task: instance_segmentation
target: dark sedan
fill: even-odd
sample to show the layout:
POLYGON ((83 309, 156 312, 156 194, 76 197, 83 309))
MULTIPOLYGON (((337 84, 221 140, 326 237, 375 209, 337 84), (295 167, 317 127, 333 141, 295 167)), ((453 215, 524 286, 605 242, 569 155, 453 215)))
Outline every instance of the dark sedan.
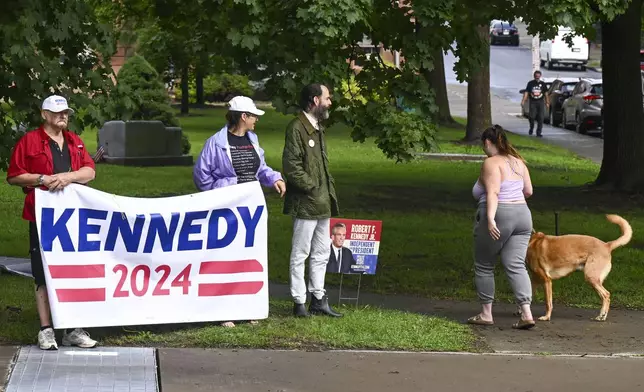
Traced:
POLYGON ((562 122, 562 105, 565 100, 570 97, 579 79, 569 78, 562 78, 565 80, 558 79, 554 81, 549 91, 550 108, 549 112, 550 120, 550 125, 558 127, 562 122))
POLYGON ((495 45, 498 43, 508 43, 514 46, 519 46, 519 33, 517 27, 513 24, 506 21, 493 21, 490 26, 490 45, 495 45))

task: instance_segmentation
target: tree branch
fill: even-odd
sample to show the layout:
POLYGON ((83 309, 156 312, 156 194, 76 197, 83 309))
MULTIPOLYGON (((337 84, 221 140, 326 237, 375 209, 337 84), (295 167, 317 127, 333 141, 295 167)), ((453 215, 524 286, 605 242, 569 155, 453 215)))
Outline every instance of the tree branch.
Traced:
POLYGON ((600 10, 599 6, 595 0, 587 0, 587 3, 590 9, 596 14, 601 16, 602 14, 601 10, 600 10))

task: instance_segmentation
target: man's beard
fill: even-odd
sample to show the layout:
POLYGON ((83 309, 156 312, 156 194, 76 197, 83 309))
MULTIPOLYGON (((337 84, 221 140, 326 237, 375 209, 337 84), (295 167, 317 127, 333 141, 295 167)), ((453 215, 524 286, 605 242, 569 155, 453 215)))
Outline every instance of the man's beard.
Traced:
POLYGON ((316 118, 320 121, 325 120, 329 118, 329 109, 320 105, 315 108, 313 113, 316 118))

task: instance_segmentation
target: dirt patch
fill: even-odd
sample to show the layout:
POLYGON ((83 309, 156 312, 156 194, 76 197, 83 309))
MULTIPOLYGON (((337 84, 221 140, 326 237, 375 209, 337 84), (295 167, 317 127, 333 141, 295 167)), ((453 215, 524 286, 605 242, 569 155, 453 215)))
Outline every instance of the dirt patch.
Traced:
MULTIPOLYGON (((590 320, 598 314, 598 309, 581 309, 556 306, 551 321, 547 322, 537 321, 537 326, 529 331, 518 331, 511 328, 511 324, 517 321, 517 317, 513 315, 514 306, 505 305, 496 307, 495 316, 495 326, 487 327, 474 327, 495 351, 511 351, 553 354, 569 353, 574 354, 599 354, 612 355, 620 353, 644 354, 644 312, 613 309, 609 312, 608 320, 604 322, 598 322, 590 320)), ((543 314, 546 309, 540 304, 533 307, 535 318, 543 314)))

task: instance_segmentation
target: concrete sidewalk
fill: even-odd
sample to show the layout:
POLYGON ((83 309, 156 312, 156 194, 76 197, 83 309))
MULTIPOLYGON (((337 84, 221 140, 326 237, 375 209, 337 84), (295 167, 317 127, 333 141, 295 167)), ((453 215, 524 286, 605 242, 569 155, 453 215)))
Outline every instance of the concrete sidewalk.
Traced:
POLYGON ((574 392, 626 392, 639 391, 644 388, 643 359, 631 358, 597 358, 530 356, 504 356, 453 354, 368 352, 321 352, 237 350, 160 349, 161 383, 163 392, 186 392, 231 391, 241 392, 278 391, 318 392, 327 391, 413 392, 420 391, 463 391, 486 392, 512 391, 523 392, 544 390, 574 392))
MULTIPOLYGON (((641 327, 644 323, 644 312, 615 309, 611 309, 607 321, 599 322, 590 320, 598 314, 599 309, 582 309, 555 305, 551 322, 538 321, 536 327, 529 331, 518 331, 510 327, 518 319, 513 313, 517 310, 515 304, 498 302, 494 304, 495 325, 490 327, 474 327, 476 332, 484 338, 484 343, 490 351, 498 353, 526 353, 620 355, 644 355, 644 331, 641 327)), ((471 302, 443 300, 401 295, 385 295, 361 291, 359 305, 398 310, 442 317, 459 322, 465 323, 467 319, 480 311, 480 306, 474 297, 471 302)), ((269 289, 272 298, 290 299, 290 291, 287 285, 271 283, 269 289)), ((336 287, 327 287, 330 304, 337 308, 338 291, 336 287)), ((545 313, 545 305, 541 303, 534 303, 531 308, 536 317, 545 313)), ((356 297, 356 291, 347 285, 343 289, 343 296, 356 297)))

